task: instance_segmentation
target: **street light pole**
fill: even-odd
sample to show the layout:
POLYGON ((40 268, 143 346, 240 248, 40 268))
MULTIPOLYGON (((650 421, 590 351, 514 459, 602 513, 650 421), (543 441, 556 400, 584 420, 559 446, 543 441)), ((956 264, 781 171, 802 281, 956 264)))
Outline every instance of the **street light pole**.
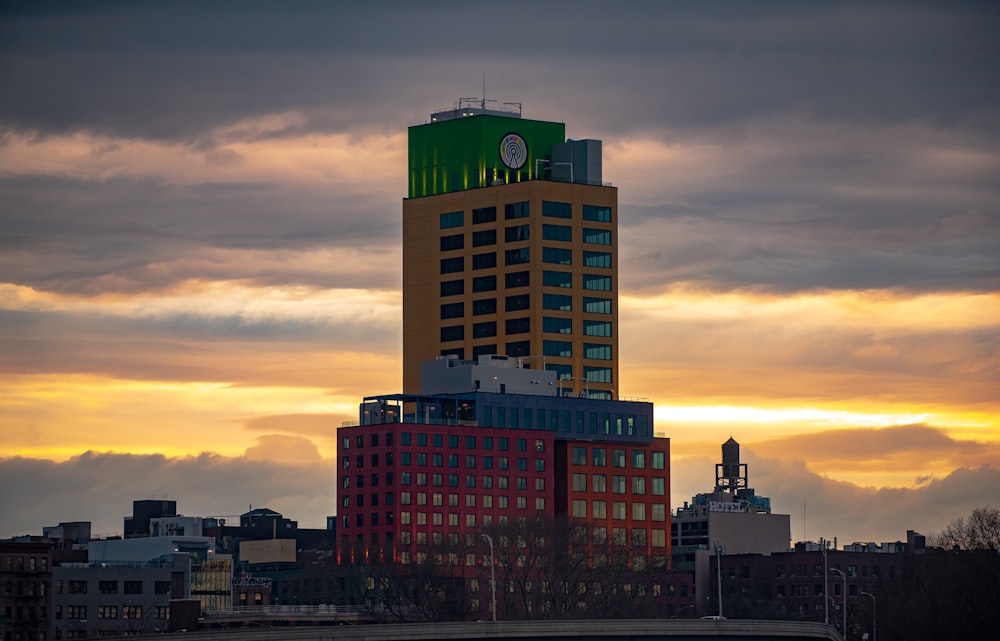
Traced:
POLYGON ((718 617, 722 619, 722 597, 721 574, 721 556, 724 550, 724 548, 717 539, 713 539, 717 558, 717 570, 718 604, 718 617))
POLYGON ((846 640, 847 634, 846 622, 847 616, 847 591, 846 574, 838 568, 830 568, 829 571, 837 573, 842 577, 843 585, 843 607, 842 618, 843 622, 842 635, 846 640))
POLYGON ((496 589, 495 578, 494 547, 493 539, 489 534, 483 533, 482 537, 486 539, 489 544, 490 552, 491 584, 492 610, 492 617, 493 623, 497 621, 496 589))
POLYGON ((876 632, 876 611, 875 596, 868 592, 861 592, 861 594, 870 597, 872 601, 872 641, 877 641, 876 632))
POLYGON ((829 601, 827 597, 828 595, 828 576, 827 553, 828 542, 821 536, 820 543, 824 560, 824 623, 828 625, 829 623, 829 601))

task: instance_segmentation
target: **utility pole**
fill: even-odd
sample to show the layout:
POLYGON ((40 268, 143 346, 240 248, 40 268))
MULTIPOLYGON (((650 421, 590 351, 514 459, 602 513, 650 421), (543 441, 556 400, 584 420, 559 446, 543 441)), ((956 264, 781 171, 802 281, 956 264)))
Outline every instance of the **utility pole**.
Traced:
POLYGON ((827 553, 828 543, 824 537, 820 537, 820 543, 824 560, 824 569, 823 573, 824 577, 824 624, 829 624, 828 577, 827 553))
POLYGON ((724 546, 721 545, 717 539, 713 539, 715 550, 717 557, 717 573, 718 595, 718 616, 720 620, 722 617, 722 597, 721 574, 721 556, 724 551, 724 546))

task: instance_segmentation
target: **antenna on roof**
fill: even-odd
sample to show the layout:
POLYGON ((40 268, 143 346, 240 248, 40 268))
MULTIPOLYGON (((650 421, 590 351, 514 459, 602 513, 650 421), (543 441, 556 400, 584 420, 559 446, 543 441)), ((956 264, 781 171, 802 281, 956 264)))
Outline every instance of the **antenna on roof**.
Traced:
POLYGON ((485 111, 486 99, 487 96, 486 91, 486 75, 484 70, 483 75, 483 85, 482 104, 481 108, 485 111))

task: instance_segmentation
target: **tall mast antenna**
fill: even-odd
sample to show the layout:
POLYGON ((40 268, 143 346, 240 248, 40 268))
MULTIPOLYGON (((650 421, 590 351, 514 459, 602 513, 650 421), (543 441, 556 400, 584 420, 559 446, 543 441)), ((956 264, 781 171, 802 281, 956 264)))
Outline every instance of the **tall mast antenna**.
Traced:
POLYGON ((486 91, 486 75, 484 71, 483 73, 483 84, 482 105, 481 109, 485 110, 486 96, 487 98, 486 91))

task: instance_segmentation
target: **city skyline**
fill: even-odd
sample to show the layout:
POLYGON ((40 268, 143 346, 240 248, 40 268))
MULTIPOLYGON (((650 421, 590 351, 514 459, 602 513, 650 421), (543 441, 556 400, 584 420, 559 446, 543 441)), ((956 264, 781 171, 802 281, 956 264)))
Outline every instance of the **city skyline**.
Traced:
POLYGON ((504 7, 394 4, 373 7, 194 5, 5 6, 0 18, 0 83, 17 89, 0 107, 0 464, 1 537, 27 533, 62 520, 94 520, 96 533, 120 524, 132 500, 167 494, 186 515, 268 506, 312 528, 334 513, 335 428, 355 419, 362 396, 401 391, 401 201, 406 195, 406 128, 474 93, 522 104, 524 117, 565 121, 568 136, 604 140, 604 178, 619 188, 621 395, 654 401, 656 434, 671 437, 673 507, 711 487, 720 445, 732 435, 742 444, 752 486, 792 518, 792 539, 900 540, 907 529, 934 530, 992 500, 1000 477, 1000 231, 998 50, 988 26, 998 13, 992 7, 742 4, 631 3, 614 10, 586 1, 567 8, 512 4, 504 7))

